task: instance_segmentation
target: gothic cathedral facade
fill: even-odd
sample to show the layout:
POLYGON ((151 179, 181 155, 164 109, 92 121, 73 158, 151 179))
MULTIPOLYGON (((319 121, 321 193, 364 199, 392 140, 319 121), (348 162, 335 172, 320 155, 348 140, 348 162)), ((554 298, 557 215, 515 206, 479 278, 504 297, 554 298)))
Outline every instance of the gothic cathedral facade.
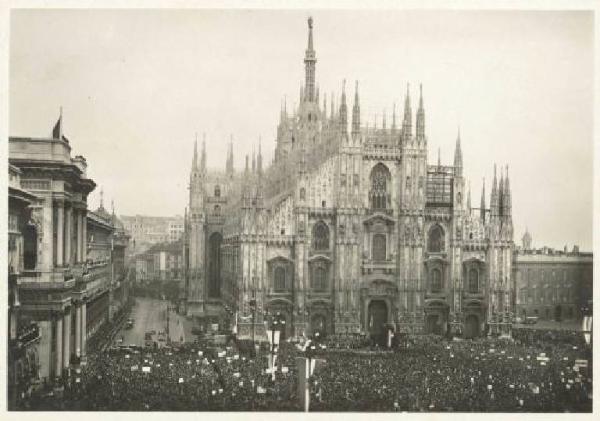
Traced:
POLYGON ((276 313, 285 319, 285 336, 307 335, 317 330, 327 333, 380 333, 389 326, 399 332, 453 334, 465 337, 510 333, 514 302, 511 264, 514 250, 511 193, 508 171, 494 176, 489 207, 483 190, 479 209, 471 206, 470 192, 465 189, 460 134, 457 138, 453 166, 429 162, 422 90, 419 98, 414 127, 410 94, 407 87, 402 121, 397 125, 394 111, 389 127, 383 116, 382 127, 362 125, 357 82, 351 111, 348 106, 344 85, 338 106, 332 94, 328 110, 326 95, 321 100, 316 78, 316 53, 313 47, 313 18, 308 19, 308 46, 305 52, 305 84, 301 87, 299 105, 289 113, 284 103, 280 112, 274 159, 264 170, 260 145, 257 156, 246 157, 245 170, 235 173, 233 165, 233 147, 230 143, 225 171, 207 171, 204 141, 200 163, 195 145, 190 182, 190 197, 185 226, 186 302, 188 315, 230 327, 236 326, 240 337, 263 334, 266 322, 276 313))

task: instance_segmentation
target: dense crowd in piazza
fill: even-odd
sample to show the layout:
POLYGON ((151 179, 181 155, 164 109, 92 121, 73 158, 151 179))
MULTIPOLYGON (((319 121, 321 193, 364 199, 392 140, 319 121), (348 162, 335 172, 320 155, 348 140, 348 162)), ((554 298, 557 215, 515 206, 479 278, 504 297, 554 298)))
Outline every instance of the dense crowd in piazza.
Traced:
MULTIPOLYGON (((368 344, 365 338, 336 336, 322 339, 327 346, 312 357, 326 360, 311 377, 311 411, 397 411, 554 412, 586 412, 592 409, 591 349, 585 345, 581 333, 523 330, 514 330, 514 340, 488 339, 458 341, 436 336, 406 336, 394 341, 396 347, 392 351, 368 344), (588 367, 576 367, 576 360, 588 360, 588 367)), ((229 346, 220 348, 202 347, 198 344, 187 344, 178 348, 114 350, 91 355, 86 365, 75 371, 59 396, 55 393, 32 397, 21 409, 38 410, 146 411, 151 410, 187 411, 301 411, 298 399, 296 358, 303 355, 299 345, 287 342, 279 346, 275 380, 268 371, 267 351, 260 351, 258 358, 241 352, 232 340, 229 346)))

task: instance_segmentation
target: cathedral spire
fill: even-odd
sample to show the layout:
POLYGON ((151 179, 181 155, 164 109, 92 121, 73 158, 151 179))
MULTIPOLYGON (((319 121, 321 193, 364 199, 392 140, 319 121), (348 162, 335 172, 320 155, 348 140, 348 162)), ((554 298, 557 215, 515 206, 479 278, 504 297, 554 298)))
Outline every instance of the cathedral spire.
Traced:
POLYGON ((510 185, 508 173, 508 164, 506 167, 506 175, 504 189, 505 187, 505 192, 503 202, 504 208, 503 213, 505 217, 510 218, 511 216, 512 207, 512 203, 510 185))
POLYGON ((420 84, 420 92, 419 107, 417 111, 416 122, 416 138, 418 142, 425 142, 425 114, 424 112, 423 101, 422 84, 420 84))
POLYGON ((203 134, 202 150, 201 165, 201 169, 204 173, 206 170, 206 137, 204 132, 203 134))
POLYGON ((309 31, 308 40, 308 46, 305 53, 304 64, 305 62, 305 96, 307 101, 311 102, 315 100, 315 74, 316 54, 313 47, 313 21, 312 17, 308 17, 308 27, 309 31))
POLYGON ((460 126, 458 129, 458 133, 456 143, 454 159, 454 171, 456 176, 461 176, 462 174, 462 170, 463 164, 461 147, 460 130, 460 126))
POLYGON ((233 155, 233 136, 231 133, 230 138, 230 142, 228 150, 228 154, 226 168, 226 172, 229 176, 233 175, 234 170, 233 155))
POLYGON ((198 161, 197 142, 197 132, 195 136, 194 149, 194 153, 192 167, 192 171, 197 170, 198 168, 198 161))
POLYGON ((469 179, 468 187, 467 204, 467 208, 468 214, 471 214, 472 205, 471 204, 471 184, 469 179))
POLYGON ((256 171, 256 155, 255 150, 253 145, 252 152, 252 173, 254 174, 256 171))
POLYGON ((392 128, 391 126, 392 132, 396 133, 395 132, 397 127, 396 126, 396 104, 395 101, 393 105, 392 122, 392 128))
POLYGON ((485 178, 483 178, 482 190, 480 208, 480 215, 482 220, 484 221, 485 219, 485 203, 486 205, 485 196, 485 178))
POLYGON ((358 80, 355 83, 355 95, 353 108, 352 119, 352 135, 354 136, 360 134, 360 108, 358 88, 358 80))
POLYGON ((340 130, 342 134, 346 134, 347 132, 347 109, 346 98, 345 87, 346 81, 344 78, 342 86, 342 94, 340 108, 339 112, 340 118, 339 125, 340 123, 340 130))
POLYGON ((437 164, 438 168, 441 167, 441 148, 438 147, 438 162, 437 164))
POLYGON ((403 140, 406 142, 410 140, 412 133, 412 113, 411 109, 410 100, 409 84, 407 84, 407 88, 405 100, 404 116, 403 120, 402 131, 403 140))
POLYGON ((257 170, 260 177, 262 174, 262 160, 261 141, 261 137, 259 134, 258 158, 257 156, 257 170))
POLYGON ((497 177, 496 164, 494 164, 494 176, 492 186, 491 198, 490 207, 490 212, 492 217, 498 216, 498 198, 497 177))
POLYGON ((386 122, 386 111, 384 107, 383 111, 382 122, 382 127, 385 131, 387 127, 386 122))
POLYGON ((334 98, 334 94, 332 91, 331 96, 331 117, 330 117, 333 122, 335 119, 335 111, 334 98))
POLYGON ((503 206, 504 198, 504 174, 501 166, 500 171, 500 177, 498 193, 498 215, 502 217, 504 210, 504 204, 503 206))

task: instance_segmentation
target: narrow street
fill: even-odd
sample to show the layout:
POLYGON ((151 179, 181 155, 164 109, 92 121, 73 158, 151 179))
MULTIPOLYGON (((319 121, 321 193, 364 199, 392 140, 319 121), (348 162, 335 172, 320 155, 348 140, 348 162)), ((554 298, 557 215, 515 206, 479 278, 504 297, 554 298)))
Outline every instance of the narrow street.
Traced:
MULTIPOLYGON (((136 304, 132 310, 131 317, 134 321, 133 328, 129 329, 123 327, 116 338, 123 338, 122 344, 127 345, 135 345, 144 346, 145 340, 145 333, 151 331, 166 331, 167 317, 166 319, 167 301, 142 297, 136 297, 136 304)), ((177 342, 186 340, 186 334, 183 327, 184 317, 179 315, 175 312, 171 311, 169 317, 169 332, 171 340, 177 342)))

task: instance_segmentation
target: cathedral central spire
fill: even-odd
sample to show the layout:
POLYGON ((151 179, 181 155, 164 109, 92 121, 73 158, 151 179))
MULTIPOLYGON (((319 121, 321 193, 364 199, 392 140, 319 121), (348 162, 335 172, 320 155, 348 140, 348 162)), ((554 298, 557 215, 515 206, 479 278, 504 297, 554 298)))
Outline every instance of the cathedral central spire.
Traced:
POLYGON ((305 56, 304 60, 305 66, 305 85, 304 96, 306 101, 311 102, 315 101, 315 74, 316 54, 313 48, 313 21, 312 17, 309 17, 308 22, 309 33, 308 38, 308 47, 305 52, 305 56))

